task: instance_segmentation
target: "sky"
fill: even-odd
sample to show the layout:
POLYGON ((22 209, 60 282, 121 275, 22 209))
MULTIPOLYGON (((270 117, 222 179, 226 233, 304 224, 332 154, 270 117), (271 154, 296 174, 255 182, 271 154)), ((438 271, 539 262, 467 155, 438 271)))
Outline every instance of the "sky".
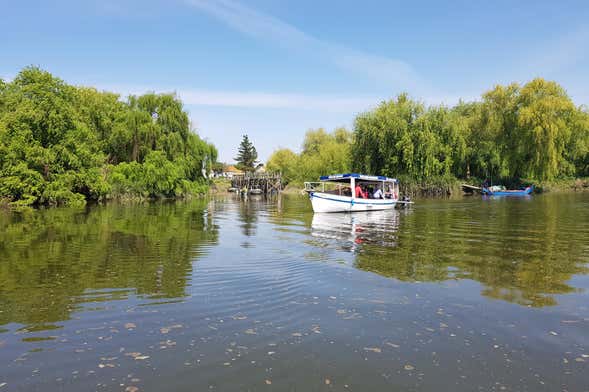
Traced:
POLYGON ((22 1, 0 0, 0 78, 10 80, 25 66, 36 65, 71 83, 116 92, 123 96, 148 92, 174 92, 183 100, 197 134, 218 146, 220 161, 233 162, 242 134, 248 134, 264 162, 276 148, 286 147, 299 151, 306 130, 322 127, 329 131, 342 125, 352 130, 355 116, 403 92, 427 104, 454 104, 460 99, 473 100, 497 84, 524 83, 537 76, 555 80, 565 88, 576 104, 589 104, 589 1, 524 0, 469 1, 321 0, 86 0, 22 1))

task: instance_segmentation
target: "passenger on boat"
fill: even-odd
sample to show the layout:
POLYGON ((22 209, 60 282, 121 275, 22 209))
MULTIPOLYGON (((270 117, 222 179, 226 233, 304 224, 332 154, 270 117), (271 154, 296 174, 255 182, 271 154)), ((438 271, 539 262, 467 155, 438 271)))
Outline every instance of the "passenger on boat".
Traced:
POLYGON ((360 198, 361 199, 368 199, 368 195, 364 189, 359 185, 356 185, 356 197, 360 198))
POLYGON ((364 196, 365 199, 369 199, 372 198, 372 193, 371 188, 366 185, 365 185, 362 187, 364 196))
POLYGON ((381 189, 379 188, 377 188, 373 195, 373 198, 376 199, 384 199, 384 195, 381 189))
POLYGON ((358 198, 367 198, 365 193, 362 189, 362 188, 358 183, 355 188, 355 196, 358 198))

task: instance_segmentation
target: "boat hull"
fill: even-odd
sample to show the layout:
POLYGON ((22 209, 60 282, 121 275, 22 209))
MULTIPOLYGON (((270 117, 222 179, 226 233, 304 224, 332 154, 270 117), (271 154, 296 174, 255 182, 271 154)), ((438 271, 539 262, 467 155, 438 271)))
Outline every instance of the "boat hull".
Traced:
POLYGON ((396 203, 396 199, 361 199, 318 192, 311 192, 309 195, 314 212, 325 213, 347 212, 368 211, 373 211, 393 209, 396 203))
POLYGON ((525 196, 529 195, 533 192, 534 186, 529 186, 531 187, 528 187, 523 190, 514 190, 500 191, 496 191, 494 192, 487 188, 483 188, 483 193, 484 195, 495 196, 525 196))

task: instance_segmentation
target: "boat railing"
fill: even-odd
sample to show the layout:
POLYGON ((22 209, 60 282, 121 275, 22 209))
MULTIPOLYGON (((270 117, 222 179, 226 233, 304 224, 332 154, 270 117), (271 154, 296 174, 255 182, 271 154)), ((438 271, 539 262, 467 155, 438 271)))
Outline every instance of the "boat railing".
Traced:
POLYGON ((305 182, 304 185, 304 191, 307 192, 325 192, 325 183, 323 182, 305 182))

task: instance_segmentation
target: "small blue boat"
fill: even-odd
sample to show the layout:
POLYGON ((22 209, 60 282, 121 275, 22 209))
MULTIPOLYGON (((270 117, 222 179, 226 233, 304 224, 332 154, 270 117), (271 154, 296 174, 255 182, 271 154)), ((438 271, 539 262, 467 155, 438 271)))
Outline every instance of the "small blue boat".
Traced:
POLYGON ((516 190, 492 190, 489 188, 484 187, 482 190, 483 195, 496 196, 526 196, 531 194, 534 190, 534 186, 532 185, 524 189, 516 190))

